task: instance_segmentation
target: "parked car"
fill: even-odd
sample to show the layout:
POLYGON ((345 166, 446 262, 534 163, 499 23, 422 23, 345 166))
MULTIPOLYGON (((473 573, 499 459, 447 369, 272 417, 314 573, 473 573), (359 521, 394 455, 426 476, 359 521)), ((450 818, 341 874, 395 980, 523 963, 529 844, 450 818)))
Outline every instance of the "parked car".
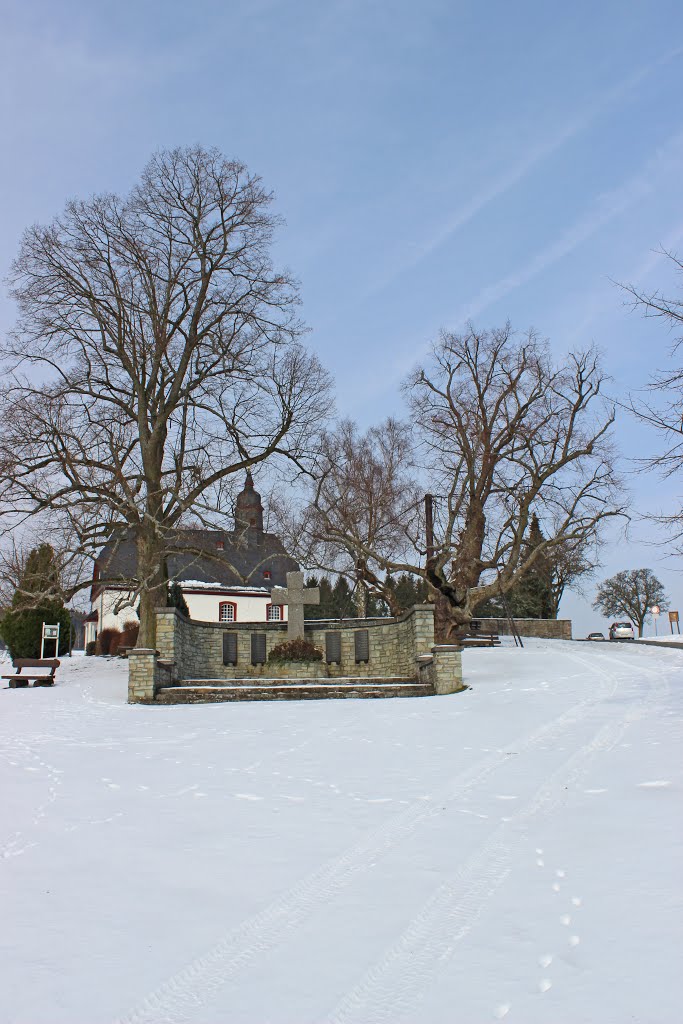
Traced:
POLYGON ((632 624, 629 622, 614 622, 609 629, 609 640, 624 639, 634 640, 634 632, 632 624))
POLYGON ((606 639, 603 633, 598 631, 599 632, 593 632, 589 633, 587 639, 591 641, 605 641, 606 639))

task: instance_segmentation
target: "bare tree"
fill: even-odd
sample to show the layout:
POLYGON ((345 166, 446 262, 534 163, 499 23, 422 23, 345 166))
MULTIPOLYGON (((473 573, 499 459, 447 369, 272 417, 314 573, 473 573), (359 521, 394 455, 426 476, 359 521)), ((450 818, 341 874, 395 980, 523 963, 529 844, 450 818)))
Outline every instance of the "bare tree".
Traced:
POLYGON ((595 610, 600 611, 605 617, 625 616, 637 625, 639 636, 642 637, 644 624, 653 607, 667 608, 668 602, 663 585, 650 569, 639 569, 619 572, 613 577, 607 579, 599 586, 593 606, 595 610))
POLYGON ((550 589, 551 617, 556 618, 559 613, 560 604, 565 591, 568 587, 572 587, 580 593, 584 593, 585 583, 594 576, 599 563, 595 540, 593 538, 590 547, 582 541, 569 541, 556 545, 549 555, 550 565, 550 589))
POLYGON ((72 539, 59 534, 57 530, 44 524, 43 529, 33 529, 29 538, 18 539, 9 535, 0 551, 0 607, 7 606, 17 594, 25 607, 37 607, 47 602, 64 602, 70 599, 79 588, 82 580, 92 574, 92 563, 86 555, 78 550, 72 539), (27 565, 34 550, 50 548, 50 571, 38 575, 27 574, 27 565))
POLYGON ((272 198, 244 166, 198 147, 156 154, 128 196, 103 195, 84 202, 74 201, 51 224, 27 229, 10 277, 20 319, 4 348, 5 374, 0 403, 5 449, 0 476, 13 523, 46 511, 75 532, 82 550, 93 552, 105 538, 126 531, 136 539, 138 565, 134 583, 141 596, 139 644, 154 644, 154 605, 165 602, 165 559, 175 530, 189 518, 209 524, 225 509, 233 476, 266 459, 280 458, 300 468, 307 460, 315 433, 329 406, 329 381, 316 359, 301 347, 302 324, 297 314, 298 293, 292 278, 272 267, 269 247, 277 220, 269 210, 272 198))
MULTIPOLYGON (((664 441, 664 447, 660 452, 644 461, 647 467, 658 472, 664 477, 677 476, 683 469, 683 368, 680 364, 659 372, 653 376, 644 392, 630 397, 629 407, 639 420, 654 428, 664 441)), ((669 352, 674 361, 679 357, 683 343, 683 292, 679 298, 665 296, 659 291, 645 292, 632 285, 621 285, 631 298, 633 307, 641 311, 645 317, 662 320, 673 336, 669 352)), ((675 542, 679 553, 683 551, 683 509, 677 509, 672 513, 647 517, 662 525, 675 542)), ((662 251, 680 274, 683 286, 683 261, 672 252, 662 251)))
MULTIPOLYGON (((554 366, 547 346, 531 332, 520 338, 506 325, 503 329, 479 333, 470 326, 464 334, 443 333, 428 363, 413 374, 406 386, 413 416, 417 449, 411 459, 423 466, 437 500, 434 548, 418 540, 416 512, 402 513, 395 501, 384 514, 393 527, 384 546, 347 526, 346 519, 332 522, 327 510, 335 507, 321 486, 314 502, 322 539, 352 552, 356 560, 385 571, 421 574, 437 596, 437 631, 441 639, 468 626, 477 605, 510 590, 544 554, 596 544, 604 521, 625 514, 614 469, 610 435, 615 412, 602 396, 603 375, 594 351, 570 354, 564 367, 554 366), (531 550, 524 541, 533 511, 543 523, 543 541, 531 550)), ((343 451, 335 463, 335 474, 343 481, 353 479, 355 460, 342 462, 343 451)), ((359 503, 368 502, 368 488, 359 488, 359 503)))
POLYGON ((507 593, 542 554, 568 542, 592 544, 606 518, 625 513, 620 506, 609 435, 615 412, 602 399, 603 378, 595 352, 571 353, 563 367, 554 366, 547 346, 532 331, 520 338, 509 327, 478 334, 471 325, 463 335, 443 333, 430 365, 417 371, 408 385, 415 419, 421 427, 427 454, 443 492, 439 548, 426 564, 426 576, 431 585, 448 599, 454 626, 467 626, 475 604, 498 593, 507 593), (524 539, 533 510, 543 525, 545 543, 525 552, 524 539))
POLYGON ((393 589, 387 585, 386 564, 400 555, 416 554, 409 536, 415 533, 416 513, 422 497, 411 471, 412 448, 411 431, 407 425, 390 418, 362 434, 351 420, 342 421, 324 436, 316 479, 310 502, 288 531, 293 547, 307 567, 343 574, 354 586, 357 614, 362 617, 366 614, 368 594, 373 594, 386 602, 394 615, 400 611, 393 589))

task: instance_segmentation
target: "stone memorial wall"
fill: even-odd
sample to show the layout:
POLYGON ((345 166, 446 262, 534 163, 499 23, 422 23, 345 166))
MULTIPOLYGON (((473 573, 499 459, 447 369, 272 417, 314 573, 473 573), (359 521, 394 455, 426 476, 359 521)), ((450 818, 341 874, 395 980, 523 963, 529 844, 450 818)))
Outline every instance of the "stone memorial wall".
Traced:
POLYGON ((305 623, 305 637, 323 653, 323 662, 304 664, 268 663, 267 658, 271 650, 286 639, 287 623, 208 623, 187 619, 175 609, 162 609, 157 612, 157 647, 161 661, 173 663, 173 679, 227 679, 251 677, 276 678, 299 675, 303 678, 318 678, 391 676, 413 678, 417 675, 416 660, 418 655, 429 653, 434 644, 433 605, 417 605, 395 619, 312 620, 305 623), (253 664, 251 639, 254 635, 265 638, 265 663, 253 664), (227 634, 236 638, 236 664, 226 664, 224 638, 227 634), (339 642, 339 661, 328 662, 330 640, 339 642), (367 660, 356 661, 359 641, 368 648, 360 651, 361 656, 367 655, 367 660))

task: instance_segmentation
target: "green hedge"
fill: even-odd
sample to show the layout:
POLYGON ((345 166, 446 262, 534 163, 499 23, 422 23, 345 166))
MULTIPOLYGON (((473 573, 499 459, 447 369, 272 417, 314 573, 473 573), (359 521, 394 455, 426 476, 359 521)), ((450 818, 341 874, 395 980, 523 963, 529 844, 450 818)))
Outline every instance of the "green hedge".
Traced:
MULTIPOLYGON (((8 609, 0 621, 0 633, 13 658, 40 658, 42 624, 60 624, 59 655, 68 653, 69 641, 70 615, 64 606, 56 603, 47 603, 46 605, 33 609, 8 609)), ((46 641, 45 650, 46 657, 54 657, 54 641, 46 641)))

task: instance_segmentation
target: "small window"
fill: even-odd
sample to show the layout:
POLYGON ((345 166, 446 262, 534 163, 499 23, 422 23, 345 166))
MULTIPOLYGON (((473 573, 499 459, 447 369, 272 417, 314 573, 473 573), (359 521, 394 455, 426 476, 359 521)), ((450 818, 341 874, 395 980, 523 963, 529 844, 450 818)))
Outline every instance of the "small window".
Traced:
POLYGON ((271 579, 272 575, 271 571, 267 569, 263 571, 263 578, 266 579, 271 579))
POLYGON ((234 602, 221 602, 219 605, 219 622, 232 622, 236 621, 236 613, 237 607, 234 602))
POLYGON ((225 547, 224 541, 222 540, 217 540, 216 545, 216 550, 221 551, 223 551, 225 547))
POLYGON ((278 605, 268 604, 266 607, 266 615, 267 621, 283 621, 282 606, 278 605))

